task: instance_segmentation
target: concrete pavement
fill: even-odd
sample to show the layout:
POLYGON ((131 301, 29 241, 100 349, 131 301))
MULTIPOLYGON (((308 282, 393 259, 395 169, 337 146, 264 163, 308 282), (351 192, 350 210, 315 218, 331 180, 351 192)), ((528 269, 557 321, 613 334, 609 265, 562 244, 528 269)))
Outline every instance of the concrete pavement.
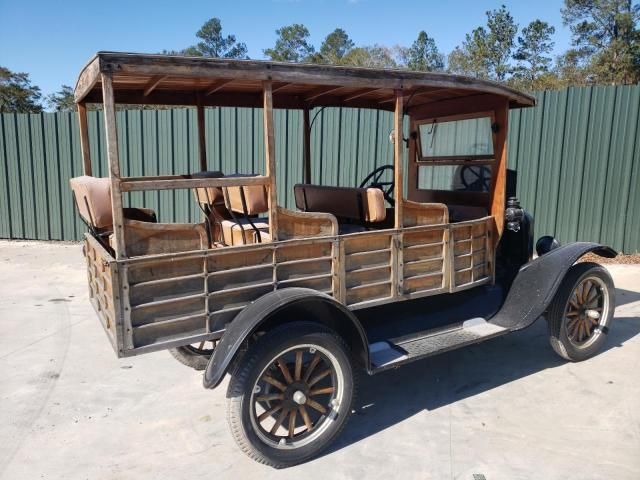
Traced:
POLYGON ((88 302, 84 264, 79 245, 0 241, 0 479, 7 479, 253 479, 401 478, 412 479, 511 479, 640 479, 640 266, 610 265, 617 286, 618 308, 605 350, 593 359, 577 364, 563 362, 549 346, 544 322, 539 321, 530 329, 426 360, 370 378, 363 378, 358 411, 331 452, 307 464, 279 471, 256 464, 238 451, 227 430, 225 416, 225 384, 211 392, 201 387, 201 374, 179 364, 166 351, 118 361, 88 302))

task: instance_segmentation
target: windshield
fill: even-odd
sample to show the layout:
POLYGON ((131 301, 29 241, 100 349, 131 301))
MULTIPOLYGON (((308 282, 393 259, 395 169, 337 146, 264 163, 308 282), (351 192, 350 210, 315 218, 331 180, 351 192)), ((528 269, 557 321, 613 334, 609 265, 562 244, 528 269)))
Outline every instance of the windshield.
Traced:
POLYGON ((436 119, 419 125, 420 144, 421 156, 423 160, 433 159, 439 157, 489 157, 493 156, 492 122, 490 117, 481 117, 477 118, 449 121, 440 121, 436 119))

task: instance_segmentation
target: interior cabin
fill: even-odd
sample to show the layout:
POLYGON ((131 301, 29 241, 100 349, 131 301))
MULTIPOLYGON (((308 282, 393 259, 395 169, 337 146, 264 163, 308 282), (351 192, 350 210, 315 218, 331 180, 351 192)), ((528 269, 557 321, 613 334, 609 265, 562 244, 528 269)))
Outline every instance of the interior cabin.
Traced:
POLYGON ((75 90, 85 175, 70 180, 79 213, 89 227, 85 248, 88 262, 91 298, 116 349, 121 356, 214 338, 243 307, 271 290, 295 286, 323 291, 353 310, 397 301, 462 290, 495 281, 495 249, 504 227, 508 109, 534 106, 534 98, 493 82, 443 74, 314 65, 100 52, 82 69, 75 90), (327 107, 375 109, 393 112, 393 157, 353 186, 322 185, 312 174, 311 137, 314 112, 327 107), (159 176, 128 177, 121 174, 115 108, 126 104, 194 107, 197 112, 199 170, 159 176), (262 109, 265 175, 211 170, 211 153, 206 151, 205 109, 230 106, 262 109), (278 202, 273 109, 302 110, 303 174, 293 189, 296 210, 286 208, 278 202), (142 205, 123 208, 123 198, 131 192, 186 189, 201 212, 200 223, 160 223, 158 213, 142 205), (109 174, 106 178, 93 177, 87 120, 87 103, 103 105, 109 174))

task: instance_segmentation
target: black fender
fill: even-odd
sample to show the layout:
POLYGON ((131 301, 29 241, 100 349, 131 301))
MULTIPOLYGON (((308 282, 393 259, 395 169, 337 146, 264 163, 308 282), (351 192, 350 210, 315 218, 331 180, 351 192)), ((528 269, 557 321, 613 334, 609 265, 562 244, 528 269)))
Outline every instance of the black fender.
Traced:
POLYGON ((330 296, 312 289, 294 287, 269 292, 242 310, 228 325, 207 365, 203 379, 204 388, 215 388, 221 382, 242 345, 251 335, 262 327, 270 328, 291 321, 313 321, 327 326, 343 336, 352 349, 354 356, 362 362, 365 367, 369 368, 369 356, 368 343, 365 331, 359 321, 351 311, 330 296))
POLYGON ((502 307, 494 317, 489 322, 501 326, 513 331, 522 329, 530 325, 546 311, 566 274, 573 264, 581 257, 590 251, 604 257, 613 258, 618 254, 609 247, 597 243, 587 242, 575 242, 558 247, 539 257, 527 263, 520 268, 510 288, 502 307))

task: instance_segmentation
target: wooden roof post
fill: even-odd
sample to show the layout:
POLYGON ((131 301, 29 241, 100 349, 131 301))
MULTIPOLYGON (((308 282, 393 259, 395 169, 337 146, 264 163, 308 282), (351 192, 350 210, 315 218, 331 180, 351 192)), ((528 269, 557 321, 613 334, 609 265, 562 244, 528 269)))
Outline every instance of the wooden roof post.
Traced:
POLYGON ((409 143, 407 169, 407 188, 406 197, 409 201, 415 198, 415 197, 418 186, 418 165, 416 160, 417 150, 417 142, 418 128, 415 121, 411 116, 409 119, 409 143))
POLYGON ((310 111, 307 105, 303 110, 303 135, 304 139, 303 148, 303 181, 306 185, 311 183, 311 153, 310 136, 311 132, 310 117, 310 111))
POLYGON ((403 148, 404 144, 403 135, 403 95, 402 90, 395 90, 394 135, 395 133, 394 152, 394 160, 395 166, 394 175, 395 189, 394 193, 395 205, 395 229, 402 228, 402 221, 403 217, 402 213, 403 201, 403 148))
POLYGON ((120 171, 118 147, 116 117, 114 93, 111 73, 101 73, 105 126, 107 155, 109 168, 109 175, 111 183, 111 196, 113 223, 115 242, 113 248, 117 259, 126 258, 124 239, 124 224, 122 202, 122 197, 120 185, 120 171))
POLYGON ((509 104, 505 101, 495 109, 495 122, 497 130, 494 134, 494 148, 495 162, 493 167, 491 187, 491 214, 495 220, 496 232, 494 240, 494 245, 496 245, 503 231, 505 210, 506 206, 506 181, 507 159, 507 141, 509 104))
POLYGON ((199 163, 201 171, 207 171, 206 137, 206 131, 205 112, 204 107, 202 101, 202 96, 200 92, 198 92, 197 97, 197 124, 199 148, 199 163))
POLYGON ((263 121, 266 163, 266 174, 269 178, 268 195, 269 219, 269 231, 272 241, 277 241, 278 231, 277 206, 276 176, 275 153, 275 145, 273 115, 272 81, 263 81, 263 121))
POLYGON ((88 176, 92 176, 92 169, 90 151, 90 147, 88 131, 87 113, 86 104, 84 103, 78 103, 77 107, 80 135, 81 148, 83 161, 83 173, 88 176))

